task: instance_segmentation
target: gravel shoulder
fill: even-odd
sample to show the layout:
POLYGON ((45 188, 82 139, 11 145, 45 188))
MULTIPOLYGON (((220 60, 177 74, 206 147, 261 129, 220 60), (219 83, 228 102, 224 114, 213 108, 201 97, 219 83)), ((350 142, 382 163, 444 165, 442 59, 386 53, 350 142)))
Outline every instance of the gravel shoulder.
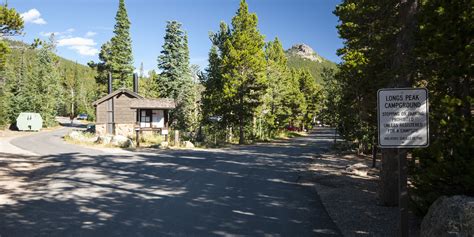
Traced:
MULTIPOLYGON (((378 177, 378 168, 371 169, 371 158, 358 156, 354 154, 339 154, 332 152, 315 156, 313 164, 310 167, 312 181, 326 209, 331 217, 338 226, 344 236, 398 236, 398 207, 387 207, 379 205, 377 199, 378 177), (355 169, 350 169, 354 167, 360 167, 355 169)), ((419 236, 419 220, 411 215, 410 226, 410 236, 419 236)))

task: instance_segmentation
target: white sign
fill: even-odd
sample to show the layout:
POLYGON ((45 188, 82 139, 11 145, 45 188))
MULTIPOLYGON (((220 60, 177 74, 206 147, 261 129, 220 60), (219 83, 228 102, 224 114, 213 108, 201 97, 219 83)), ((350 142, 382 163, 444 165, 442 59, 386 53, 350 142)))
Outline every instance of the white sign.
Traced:
POLYGON ((168 130, 163 129, 162 131, 161 129, 161 134, 164 135, 168 135, 168 130))
POLYGON ((404 148, 427 147, 429 143, 428 110, 428 91, 424 88, 395 88, 391 89, 379 89, 377 99, 378 107, 378 138, 379 146, 383 148, 404 148))

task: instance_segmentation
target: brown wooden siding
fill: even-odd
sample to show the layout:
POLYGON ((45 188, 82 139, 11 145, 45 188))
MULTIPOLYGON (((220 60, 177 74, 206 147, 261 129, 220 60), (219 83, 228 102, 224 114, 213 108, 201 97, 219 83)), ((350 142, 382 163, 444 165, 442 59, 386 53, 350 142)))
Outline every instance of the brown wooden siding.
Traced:
POLYGON ((96 120, 98 124, 107 123, 107 104, 109 100, 114 100, 114 123, 119 124, 134 124, 136 121, 136 110, 130 108, 131 101, 135 99, 134 98, 124 93, 120 93, 120 94, 102 102, 102 103, 98 104, 96 108, 96 116, 97 116, 96 120))
POLYGON ((131 104, 131 101, 135 99, 126 94, 118 94, 114 99, 114 107, 115 123, 124 124, 134 124, 136 121, 136 110, 130 108, 131 104))
POLYGON ((105 124, 107 121, 107 116, 106 118, 107 112, 107 101, 104 101, 104 102, 97 105, 96 110, 96 122, 99 124, 105 124))

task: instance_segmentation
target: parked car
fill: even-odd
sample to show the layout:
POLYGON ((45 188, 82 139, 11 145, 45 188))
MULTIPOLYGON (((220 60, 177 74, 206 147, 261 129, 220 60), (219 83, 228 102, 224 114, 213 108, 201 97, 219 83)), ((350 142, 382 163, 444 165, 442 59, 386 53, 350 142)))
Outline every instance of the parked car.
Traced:
POLYGON ((84 114, 80 114, 77 116, 77 120, 87 120, 88 116, 89 115, 82 113, 84 114))
POLYGON ((97 132, 96 131, 95 128, 96 128, 95 124, 88 124, 86 128, 86 132, 93 133, 97 132))

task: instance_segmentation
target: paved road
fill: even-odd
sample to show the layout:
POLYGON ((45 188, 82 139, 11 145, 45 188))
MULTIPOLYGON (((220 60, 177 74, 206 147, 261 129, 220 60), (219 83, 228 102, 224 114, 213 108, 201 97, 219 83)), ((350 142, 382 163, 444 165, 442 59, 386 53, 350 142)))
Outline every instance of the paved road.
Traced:
MULTIPOLYGON (((324 151, 331 142, 329 130, 320 130, 310 136, 277 143, 210 150, 168 150, 155 153, 111 154, 63 143, 60 138, 67 129, 40 134, 12 141, 16 145, 41 155, 37 157, 15 157, 11 162, 30 163, 36 168, 28 172, 17 169, 9 171, 22 184, 17 187, 0 187, 0 236, 177 236, 339 236, 340 232, 328 215, 311 183, 305 182, 305 168, 315 154, 324 151)), ((8 154, 0 154, 0 167, 14 167, 7 162, 8 154)))

